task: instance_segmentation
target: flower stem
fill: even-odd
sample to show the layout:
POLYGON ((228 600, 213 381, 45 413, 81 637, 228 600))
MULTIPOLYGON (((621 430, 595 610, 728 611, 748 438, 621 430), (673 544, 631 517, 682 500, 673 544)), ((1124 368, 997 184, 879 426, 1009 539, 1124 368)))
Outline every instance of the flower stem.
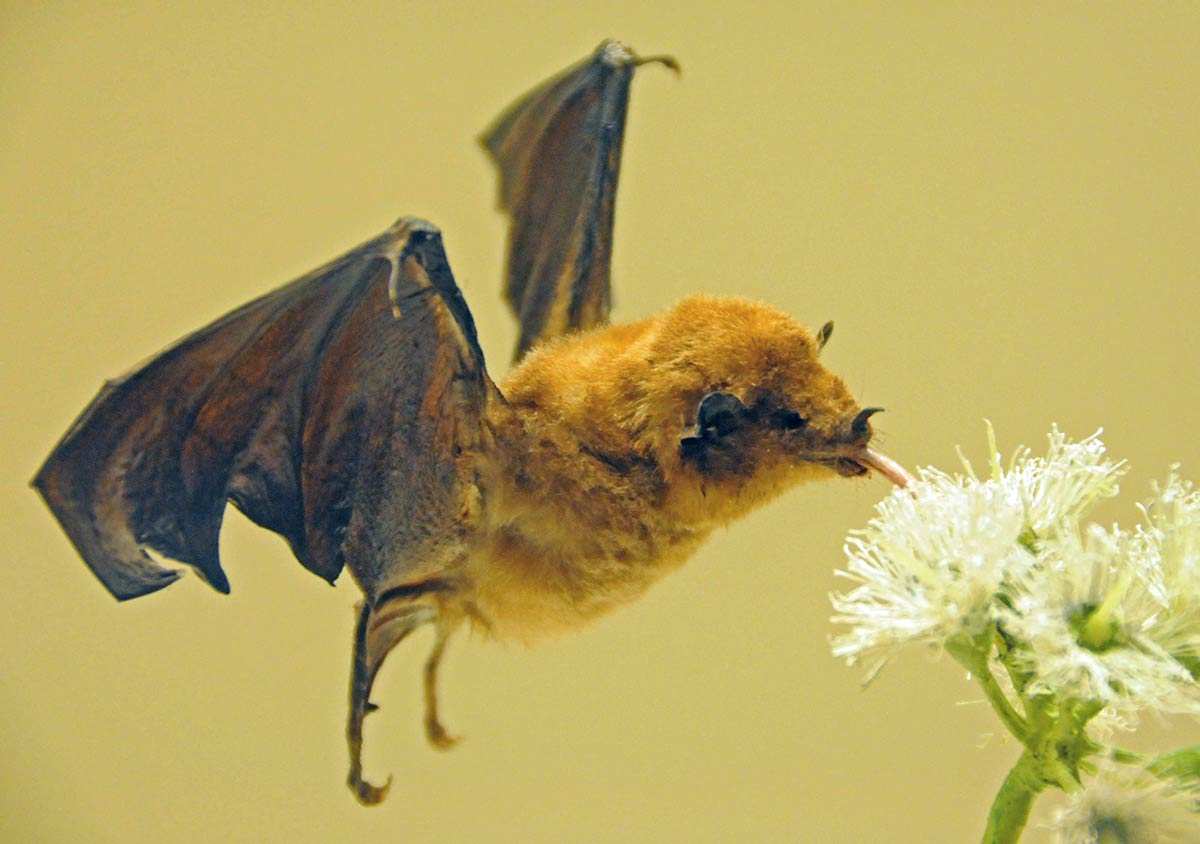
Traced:
POLYGON ((1029 745, 1029 731, 1026 721, 1013 707, 1004 691, 996 680, 990 669, 988 651, 982 651, 970 641, 951 641, 945 646, 948 653, 978 680, 989 702, 1010 732, 1025 745, 1029 745))
POLYGON ((992 674, 988 665, 985 660, 977 674, 979 681, 989 701, 1011 733, 1024 744, 1028 744, 1029 738, 1028 729, 1025 719, 1013 708, 1004 692, 992 674))
POLYGON ((1011 844, 1018 841, 1028 819, 1033 801, 1046 785, 1039 774, 1037 758, 1027 749, 1010 771, 997 793, 989 812, 987 826, 982 838, 982 844, 1011 844))

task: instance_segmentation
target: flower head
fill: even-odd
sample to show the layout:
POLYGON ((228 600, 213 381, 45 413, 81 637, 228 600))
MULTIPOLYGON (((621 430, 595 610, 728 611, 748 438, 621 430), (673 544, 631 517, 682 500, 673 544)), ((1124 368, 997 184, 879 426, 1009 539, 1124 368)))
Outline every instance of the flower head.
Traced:
POLYGON ((1055 813, 1052 825, 1060 844, 1171 844, 1200 840, 1200 815, 1195 810, 1195 795, 1172 781, 1159 780, 1144 772, 1105 768, 1080 791, 1070 796, 1066 805, 1055 813))
POLYGON ((1041 544, 1038 560, 1009 590, 1009 600, 999 612, 1001 626, 1019 645, 1012 657, 1031 676, 1027 691, 1102 703, 1109 718, 1130 722, 1137 711, 1144 708, 1200 714, 1200 690, 1187 668, 1171 654, 1172 641, 1180 632, 1162 598, 1163 589, 1157 544, 1147 532, 1132 534, 1093 525, 1082 531, 1075 526, 1065 527, 1041 544))
POLYGON ((1148 588, 1162 608, 1153 630, 1155 642, 1188 668, 1193 676, 1200 675, 1200 494, 1191 483, 1178 478, 1177 467, 1173 467, 1164 484, 1155 484, 1153 497, 1141 505, 1144 524, 1139 527, 1136 539, 1138 557, 1144 561, 1148 588))
POLYGON ((1097 435, 1073 443, 1054 427, 1045 457, 1033 457, 1028 449, 1018 449, 1005 471, 989 425, 990 477, 980 480, 964 457, 964 474, 951 475, 932 468, 920 469, 916 483, 881 500, 867 528, 851 532, 846 541, 847 569, 836 573, 858 584, 851 592, 831 595, 836 623, 850 625, 850 630, 832 638, 833 653, 851 662, 869 656, 881 665, 896 648, 913 641, 940 645, 956 635, 976 633, 997 618, 1007 584, 1021 580, 1036 562, 1038 542, 1065 521, 1081 517, 1098 498, 1115 494, 1122 465, 1109 460, 1097 435))
POLYGON ((1153 498, 1141 506, 1144 522, 1133 533, 1091 526, 1085 530, 1067 522, 1039 547, 1039 561, 1016 583, 1000 619, 1005 630, 1023 644, 1016 657, 1032 677, 1030 690, 1098 701, 1106 706, 1106 716, 1129 723, 1137 710, 1147 708, 1200 715, 1200 688, 1194 678, 1200 671, 1200 495, 1173 470, 1164 485, 1155 485, 1153 498))
POLYGON ((1033 557, 1017 540, 1025 527, 1020 502, 1010 487, 993 481, 978 482, 923 468, 910 493, 894 494, 877 504, 877 514, 864 529, 852 532, 846 540, 847 567, 836 573, 859 584, 850 593, 831 595, 836 623, 851 625, 850 630, 832 639, 833 654, 853 662, 866 655, 884 661, 898 647, 913 642, 940 644, 961 632, 976 633, 992 620, 994 598, 1008 572, 1026 567, 1033 557))

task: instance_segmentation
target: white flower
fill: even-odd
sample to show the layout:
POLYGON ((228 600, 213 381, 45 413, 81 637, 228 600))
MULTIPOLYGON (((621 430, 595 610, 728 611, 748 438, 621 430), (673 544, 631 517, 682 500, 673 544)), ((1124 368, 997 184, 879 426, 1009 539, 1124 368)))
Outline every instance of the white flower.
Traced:
POLYGON ((1025 526, 1019 501, 1008 486, 993 481, 977 482, 923 468, 908 493, 889 496, 877 505, 877 514, 865 529, 853 531, 846 540, 847 569, 836 573, 860 584, 849 593, 831 595, 836 623, 852 625, 851 630, 832 639, 833 653, 852 662, 867 654, 884 661, 895 648, 910 642, 940 643, 961 632, 977 632, 991 621, 993 600, 1008 570, 1029 565, 1033 556, 1017 542, 1025 526))
POLYGON ((1070 795, 1066 806, 1056 812, 1051 826, 1061 844, 1179 844, 1200 840, 1200 817, 1195 810, 1195 795, 1172 782, 1156 779, 1144 772, 1105 768, 1080 791, 1070 795))
POLYGON ((1140 506, 1146 523, 1139 528, 1136 538, 1137 555, 1146 565, 1150 591, 1163 608, 1153 630, 1154 641, 1164 650, 1185 664, 1196 674, 1200 668, 1200 494, 1191 483, 1180 479, 1177 474, 1177 467, 1173 467, 1164 485, 1154 485, 1154 497, 1140 506))
POLYGON ((1046 457, 1032 457, 1028 449, 1018 449, 1005 471, 988 425, 990 477, 981 481, 964 458, 965 474, 951 475, 932 468, 919 469, 917 482, 881 500, 866 528, 850 532, 845 544, 847 569, 835 573, 859 584, 851 592, 831 595, 835 623, 850 625, 850 630, 832 638, 833 653, 851 663, 868 656, 878 668, 899 646, 916 641, 939 645, 961 633, 974 634, 996 619, 1001 605, 997 600, 1006 583, 1023 578, 1035 561, 1037 542, 1065 519, 1078 519, 1098 498, 1114 494, 1122 465, 1108 460, 1098 434, 1074 443, 1053 427, 1046 457))
POLYGON ((1013 656, 1032 676, 1027 694, 1045 693, 1103 703, 1116 724, 1129 723, 1140 708, 1200 714, 1200 690, 1189 671, 1165 647, 1179 632, 1166 624, 1172 618, 1160 595, 1162 588, 1156 543, 1150 533, 1129 534, 1092 525, 1082 535, 1078 528, 1062 528, 1040 544, 1038 560, 1010 588, 1008 605, 998 612, 1004 632, 1020 643, 1013 656))
MULTIPOLYGON (((1107 459, 1105 446, 1099 438, 1100 430, 1080 442, 1071 442, 1055 425, 1048 436, 1049 446, 1045 457, 1031 457, 1029 449, 1021 448, 1015 452, 1009 473, 1002 473, 1005 481, 1014 487, 1024 506, 1026 524, 1037 537, 1041 537, 1064 523, 1078 522, 1099 499, 1113 496, 1117 493, 1119 479, 1125 470, 1124 461, 1117 462, 1107 459)), ((993 475, 1000 472, 997 459, 993 458, 993 475)), ((989 426, 992 454, 997 454, 989 426)))

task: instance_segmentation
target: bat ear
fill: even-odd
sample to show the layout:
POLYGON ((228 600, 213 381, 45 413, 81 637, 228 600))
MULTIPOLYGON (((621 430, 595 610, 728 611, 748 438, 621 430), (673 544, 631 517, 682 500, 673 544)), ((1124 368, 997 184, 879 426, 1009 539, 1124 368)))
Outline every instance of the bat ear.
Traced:
POLYGON ((834 327, 833 321, 827 321, 817 333, 816 337, 818 354, 825 347, 832 335, 834 327))
POLYGON ((740 428, 747 415, 747 408, 737 396, 723 392, 713 392, 704 396, 697 408, 696 425, 700 435, 723 437, 740 428))
POLYGON ((698 458, 704 451, 705 446, 740 429, 752 413, 736 395, 723 392, 712 392, 705 395, 697 407, 695 424, 688 427, 680 441, 681 454, 685 457, 698 458))

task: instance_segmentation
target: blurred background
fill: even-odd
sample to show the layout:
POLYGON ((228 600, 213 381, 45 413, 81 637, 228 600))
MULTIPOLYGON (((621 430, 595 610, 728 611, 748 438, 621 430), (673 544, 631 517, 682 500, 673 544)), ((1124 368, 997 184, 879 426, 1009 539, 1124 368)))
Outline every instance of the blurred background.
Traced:
MULTIPOLYGON (((188 331, 414 213, 438 223, 497 377, 504 373, 515 331, 499 297, 505 221, 494 211, 494 177, 474 138, 502 106, 611 36, 682 61, 683 79, 649 66, 635 80, 617 212, 614 267, 617 319, 640 318, 693 291, 754 296, 783 306, 807 324, 838 323, 826 360, 867 404, 884 406, 882 447, 907 465, 955 465, 954 445, 982 456, 985 417, 994 421, 1004 448, 1042 444, 1052 421, 1081 437, 1103 425, 1111 450, 1132 463, 1123 498, 1100 509, 1099 520, 1134 521, 1134 503, 1173 461, 1200 477, 1200 385, 1196 385, 1200 198, 1200 11, 1192 4, 834 4, 408 3, 372 4, 5 3, 0 9, 1 382, 0 565, 0 839, 31 842, 388 841, 972 841, 981 833, 987 805, 1018 751, 952 661, 915 651, 891 664, 871 687, 829 655, 829 594, 846 530, 863 523, 887 488, 881 479, 802 488, 716 537, 682 572, 584 633, 530 650, 476 640, 455 643, 444 671, 443 713, 465 742, 448 756, 429 750, 421 736, 419 673, 428 638, 393 653, 376 689, 383 711, 368 723, 367 772, 396 779, 385 805, 361 810, 346 789, 343 735, 355 589, 347 578, 334 590, 302 569, 279 540, 228 509, 222 552, 234 594, 221 598, 195 578, 119 607, 86 569, 26 482, 99 385, 188 331)), ((1200 738, 1195 725, 1159 722, 1129 744, 1175 745, 1200 738)))

